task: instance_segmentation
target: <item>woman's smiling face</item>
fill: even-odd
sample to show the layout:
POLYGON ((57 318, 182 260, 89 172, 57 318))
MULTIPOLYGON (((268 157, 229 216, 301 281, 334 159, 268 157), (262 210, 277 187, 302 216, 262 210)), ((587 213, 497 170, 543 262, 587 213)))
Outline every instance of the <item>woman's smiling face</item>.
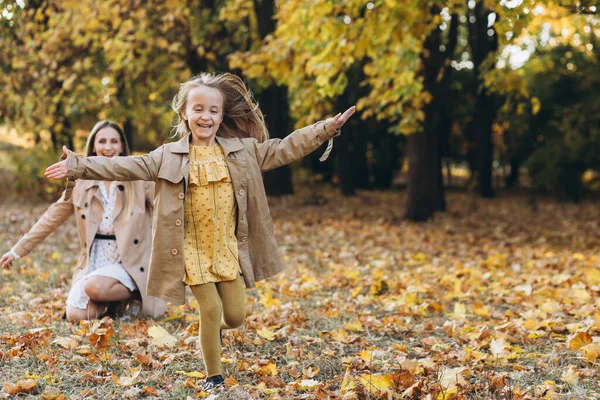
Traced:
POLYGON ((187 97, 187 103, 183 114, 192 133, 191 144, 209 146, 215 144, 215 137, 223 118, 223 96, 219 90, 211 87, 200 85, 190 90, 187 97))
POLYGON ((119 132, 113 128, 108 126, 103 128, 97 132, 94 138, 93 151, 96 155, 111 158, 121 155, 123 150, 123 146, 119 132))

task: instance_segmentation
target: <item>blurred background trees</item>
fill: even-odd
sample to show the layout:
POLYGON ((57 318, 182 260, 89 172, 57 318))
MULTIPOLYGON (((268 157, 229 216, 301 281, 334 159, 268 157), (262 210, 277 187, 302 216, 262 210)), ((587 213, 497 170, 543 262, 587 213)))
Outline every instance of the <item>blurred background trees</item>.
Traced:
MULTIPOLYGON (((302 162, 311 181, 332 182, 347 196, 359 190, 407 186, 407 203, 399 205, 410 220, 426 220, 446 208, 445 187, 460 187, 487 198, 517 185, 564 200, 578 201, 598 185, 600 126, 596 111, 600 102, 598 1, 582 0, 471 0, 457 1, 423 0, 336 1, 330 0, 213 0, 125 1, 60 0, 0 1, 0 6, 0 86, 2 90, 0 118, 5 138, 10 132, 37 145, 26 151, 11 147, 8 161, 16 171, 15 190, 34 192, 37 185, 50 195, 55 190, 43 183, 40 168, 65 144, 80 150, 88 131, 98 119, 112 118, 122 124, 135 151, 146 151, 168 140, 172 115, 169 104, 181 83, 200 71, 237 73, 247 81, 265 114, 272 137, 284 137, 295 127, 309 124, 356 104, 359 112, 336 141, 331 159, 321 164, 316 153, 302 162)), ((269 194, 278 195, 293 193, 292 169, 284 168, 264 175, 269 194)))

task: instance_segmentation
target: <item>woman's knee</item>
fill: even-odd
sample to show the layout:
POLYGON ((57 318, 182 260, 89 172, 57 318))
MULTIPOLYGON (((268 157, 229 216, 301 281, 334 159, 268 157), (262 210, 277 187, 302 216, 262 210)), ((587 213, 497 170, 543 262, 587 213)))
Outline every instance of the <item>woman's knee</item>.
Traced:
POLYGON ((101 301, 103 296, 104 295, 105 289, 97 280, 92 277, 88 278, 84 284, 84 290, 87 295, 90 299, 101 301))

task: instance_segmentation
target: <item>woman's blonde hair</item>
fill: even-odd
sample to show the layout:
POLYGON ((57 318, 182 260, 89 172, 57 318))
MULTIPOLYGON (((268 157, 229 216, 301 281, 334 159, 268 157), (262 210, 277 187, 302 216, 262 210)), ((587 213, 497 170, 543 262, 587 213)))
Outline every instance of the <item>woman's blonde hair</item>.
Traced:
POLYGON ((223 120, 216 135, 227 138, 236 137, 240 138, 249 137, 254 138, 261 142, 269 138, 263 115, 257 103, 240 77, 230 73, 215 74, 201 73, 180 85, 179 91, 172 101, 172 108, 176 114, 173 126, 173 135, 180 138, 191 133, 188 123, 185 119, 183 113, 187 105, 188 94, 194 88, 201 86, 211 87, 219 90, 223 97, 223 120))
MULTIPOLYGON (((122 148, 120 156, 130 156, 130 149, 125 135, 123 130, 116 122, 108 120, 101 120, 92 128, 86 142, 85 149, 86 157, 97 155, 94 149, 95 137, 99 131, 105 128, 112 128, 118 132, 121 142, 122 148)), ((134 195, 133 182, 123 182, 125 203, 124 210, 126 218, 129 218, 134 202, 134 195)))

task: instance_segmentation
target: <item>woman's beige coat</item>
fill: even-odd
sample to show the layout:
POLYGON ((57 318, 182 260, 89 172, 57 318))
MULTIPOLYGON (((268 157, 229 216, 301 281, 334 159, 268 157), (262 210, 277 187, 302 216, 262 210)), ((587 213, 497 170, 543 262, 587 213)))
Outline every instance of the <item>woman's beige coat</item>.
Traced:
MULTIPOLYGON (((184 201, 189 179, 189 135, 178 141, 166 144, 146 155, 113 158, 95 157, 85 158, 70 152, 68 179, 143 180, 156 182, 152 231, 153 239, 148 294, 178 304, 185 303, 185 287, 183 280, 185 271, 183 250, 184 244, 184 201)), ((282 270, 282 262, 273 232, 273 227, 261 173, 290 163, 314 151, 324 142, 339 134, 329 119, 295 131, 284 139, 271 139, 261 143, 254 139, 224 138, 217 136, 216 140, 223 149, 233 183, 237 205, 237 224, 236 231, 241 269, 247 287, 255 287, 255 282, 271 277, 282 270)))
MULTIPOLYGON (((114 213, 114 227, 118 250, 122 264, 134 280, 142 296, 143 314, 154 317, 162 315, 166 308, 165 302, 158 298, 145 295, 148 278, 151 242, 151 225, 154 191, 154 183, 138 181, 133 183, 134 202, 128 219, 124 214, 125 199, 123 195, 124 185, 118 185, 116 203, 114 213)), ((84 277, 88 271, 90 249, 102 217, 103 210, 98 181, 78 181, 73 188, 65 191, 59 200, 50 206, 29 232, 22 236, 13 249, 21 257, 25 256, 38 244, 65 222, 71 215, 75 214, 81 251, 73 279, 73 284, 84 277)))

